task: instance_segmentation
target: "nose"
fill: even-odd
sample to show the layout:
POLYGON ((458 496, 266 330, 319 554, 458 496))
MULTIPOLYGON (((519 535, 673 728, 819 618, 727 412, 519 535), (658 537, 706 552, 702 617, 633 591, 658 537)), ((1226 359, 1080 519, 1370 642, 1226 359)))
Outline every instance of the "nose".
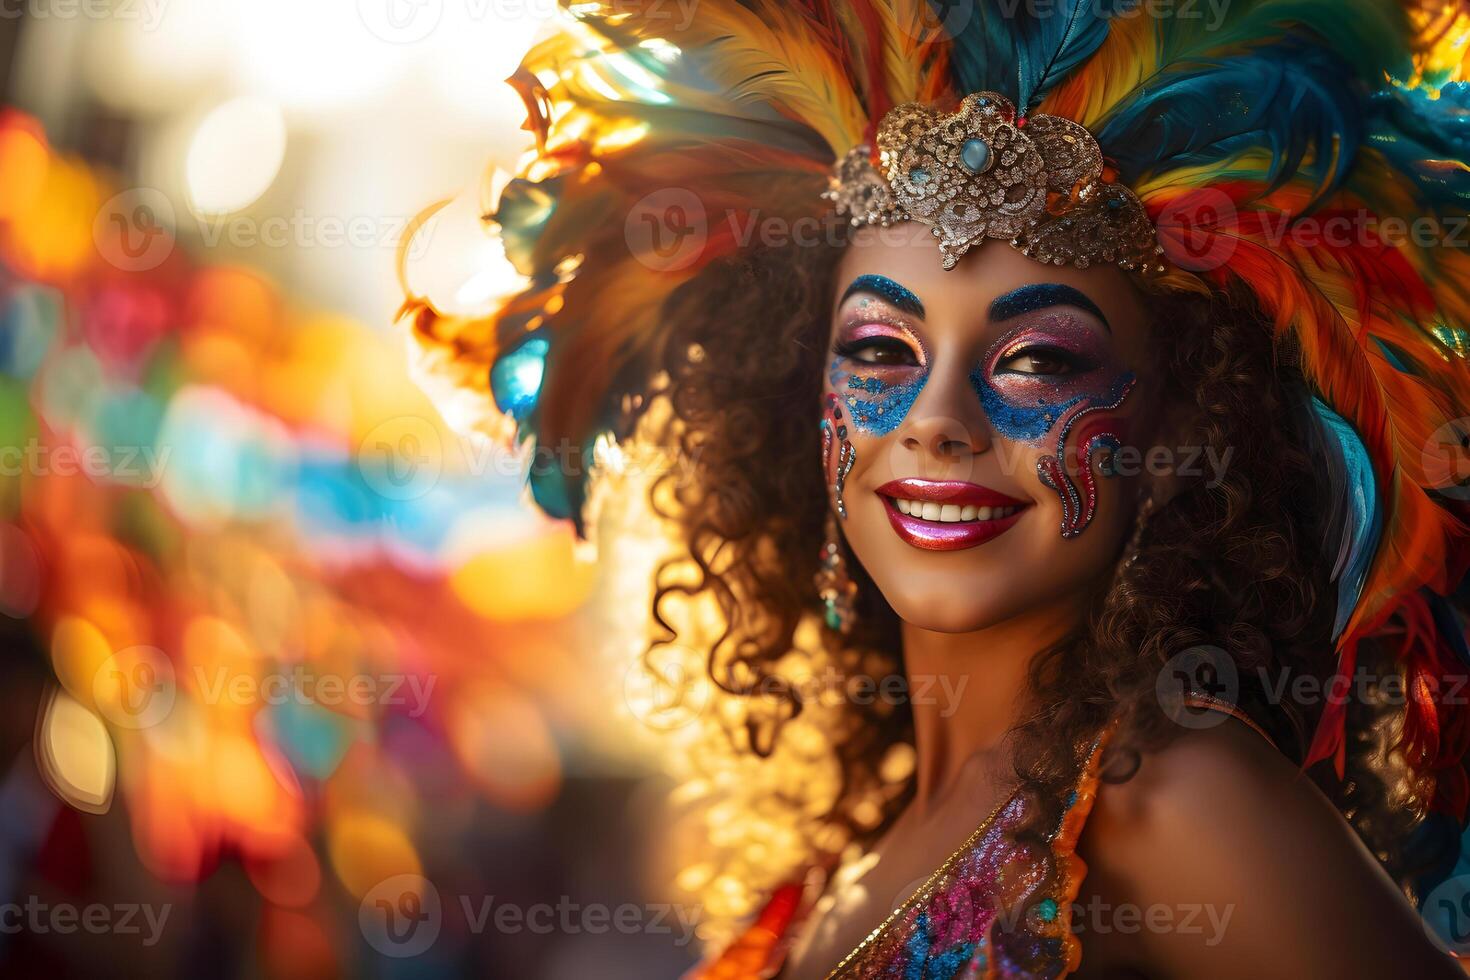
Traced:
POLYGON ((901 434, 901 445, 918 456, 929 455, 944 460, 961 459, 988 451, 992 443, 992 434, 978 398, 966 381, 937 383, 940 379, 934 377, 910 411, 901 434))

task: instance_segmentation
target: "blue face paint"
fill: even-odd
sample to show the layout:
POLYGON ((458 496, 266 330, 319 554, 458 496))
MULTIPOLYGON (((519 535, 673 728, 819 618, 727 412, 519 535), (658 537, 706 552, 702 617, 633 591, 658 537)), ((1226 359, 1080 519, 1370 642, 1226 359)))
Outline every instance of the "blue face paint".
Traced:
POLYGON ((857 293, 867 293, 881 298, 900 311, 922 319, 925 314, 924 305, 912 291, 886 276, 871 274, 857 276, 845 291, 838 305, 857 293))
POLYGON ((1135 374, 1117 365, 1096 333, 1070 316, 1047 316, 1017 328, 995 342, 969 378, 995 433, 1007 440, 1054 450, 1037 459, 1037 475, 1044 485, 1058 494, 1062 507, 1061 534, 1068 539, 1081 533, 1091 521, 1097 501, 1097 486, 1092 470, 1094 457, 1101 449, 1110 451, 1100 462, 1100 472, 1109 476, 1112 456, 1121 446, 1114 421, 1104 417, 1099 427, 1086 424, 1078 433, 1080 454, 1075 478, 1067 454, 1067 441, 1084 417, 1116 410, 1135 386, 1135 374), (1060 361, 1066 368, 1054 371, 1008 368, 1028 360, 1034 369, 1039 361, 1060 361))
POLYGON ((869 435, 883 436, 893 432, 901 423, 917 399, 927 379, 926 371, 904 381, 898 382, 885 380, 876 376, 862 376, 846 370, 844 358, 838 357, 833 359, 829 368, 829 381, 834 393, 847 408, 854 429, 869 435))
POLYGON ((1134 374, 1107 365, 1108 357, 1096 334, 1070 317, 1056 315, 1012 331, 996 341, 968 377, 995 432, 1007 440, 1035 446, 1066 416, 1083 405, 1111 403, 1134 381, 1134 374), (1059 351, 1076 362, 1069 373, 1058 375, 1001 372, 999 368, 1006 359, 1035 350, 1059 351))
POLYGON ((990 306, 989 315, 992 322, 1000 322, 1029 313, 1055 306, 1073 306, 1092 314, 1110 334, 1111 328, 1104 314, 1092 300, 1079 290, 1066 284, 1049 282, 1029 284, 1019 287, 996 298, 990 306))

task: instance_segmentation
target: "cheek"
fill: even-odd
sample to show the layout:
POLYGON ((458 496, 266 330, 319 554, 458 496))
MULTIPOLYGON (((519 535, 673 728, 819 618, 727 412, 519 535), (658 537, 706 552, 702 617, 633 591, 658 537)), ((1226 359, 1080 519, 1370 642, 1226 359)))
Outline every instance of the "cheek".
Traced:
POLYGON ((917 399, 927 378, 927 374, 916 369, 895 369, 859 374, 846 370, 841 359, 834 359, 829 366, 828 381, 831 392, 845 409, 854 432, 877 437, 886 436, 898 428, 917 399))
POLYGON ((1104 459, 1111 460, 1128 436, 1125 418, 1117 413, 1136 384, 1135 375, 1127 371, 1116 373, 1102 372, 1055 384, 1037 378, 1009 376, 1000 381, 973 373, 971 380, 998 436, 1015 442, 1044 449, 1034 468, 1041 483, 1056 494, 1061 505, 1060 534, 1065 538, 1075 538, 1091 523, 1097 507, 1099 487, 1094 471, 1094 458, 1105 451, 1104 459))
POLYGON ((1083 413, 1114 410, 1118 407, 1134 385, 1134 374, 1126 371, 1092 373, 1075 380, 1058 382, 1023 376, 988 377, 982 369, 976 369, 970 376, 970 382, 996 434, 1003 439, 1035 447, 1048 444, 1050 435, 1064 441, 1068 430, 1083 413))

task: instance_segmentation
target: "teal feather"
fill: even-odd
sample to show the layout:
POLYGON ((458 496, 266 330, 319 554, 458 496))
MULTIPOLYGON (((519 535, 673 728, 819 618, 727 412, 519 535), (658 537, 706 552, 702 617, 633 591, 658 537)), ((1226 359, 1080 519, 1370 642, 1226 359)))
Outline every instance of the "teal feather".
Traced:
POLYGON ((1223 63, 1180 66, 1160 75, 1156 83, 1141 88, 1113 113, 1097 134, 1105 153, 1114 160, 1125 182, 1137 181, 1152 172, 1216 164, 1244 151, 1267 148, 1273 157, 1262 193, 1268 193, 1296 175, 1309 175, 1319 190, 1319 199, 1337 188, 1347 178, 1362 140, 1370 92, 1333 53, 1290 41, 1236 55, 1223 63))
POLYGON ((985 90, 998 92, 1012 99, 1022 114, 1029 113, 1048 91, 1089 58, 1106 39, 1110 18, 1137 6, 1137 0, 1059 0, 1032 11, 1020 0, 930 0, 938 21, 948 26, 953 42, 950 54, 952 76, 957 91, 962 94, 985 90))
POLYGON ((1327 483, 1332 488, 1332 519, 1328 522, 1339 541, 1332 576, 1338 587, 1333 637, 1340 636, 1358 602, 1381 536, 1382 509, 1379 505, 1376 478, 1367 448, 1351 425, 1317 397, 1311 399, 1311 411, 1327 444, 1321 457, 1328 462, 1327 483))

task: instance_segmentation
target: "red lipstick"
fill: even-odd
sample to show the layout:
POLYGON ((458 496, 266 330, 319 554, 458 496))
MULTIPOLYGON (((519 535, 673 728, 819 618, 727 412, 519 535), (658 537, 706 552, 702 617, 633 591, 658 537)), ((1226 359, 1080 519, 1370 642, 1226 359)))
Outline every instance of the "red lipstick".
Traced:
POLYGON ((926 550, 948 551, 973 547, 995 538, 1013 526, 1031 502, 1014 498, 983 486, 963 481, 933 481, 908 478, 889 482, 877 488, 894 531, 907 543, 926 550), (977 508, 1018 508, 1014 513, 998 518, 940 522, 902 513, 897 506, 895 499, 900 499, 977 508))

